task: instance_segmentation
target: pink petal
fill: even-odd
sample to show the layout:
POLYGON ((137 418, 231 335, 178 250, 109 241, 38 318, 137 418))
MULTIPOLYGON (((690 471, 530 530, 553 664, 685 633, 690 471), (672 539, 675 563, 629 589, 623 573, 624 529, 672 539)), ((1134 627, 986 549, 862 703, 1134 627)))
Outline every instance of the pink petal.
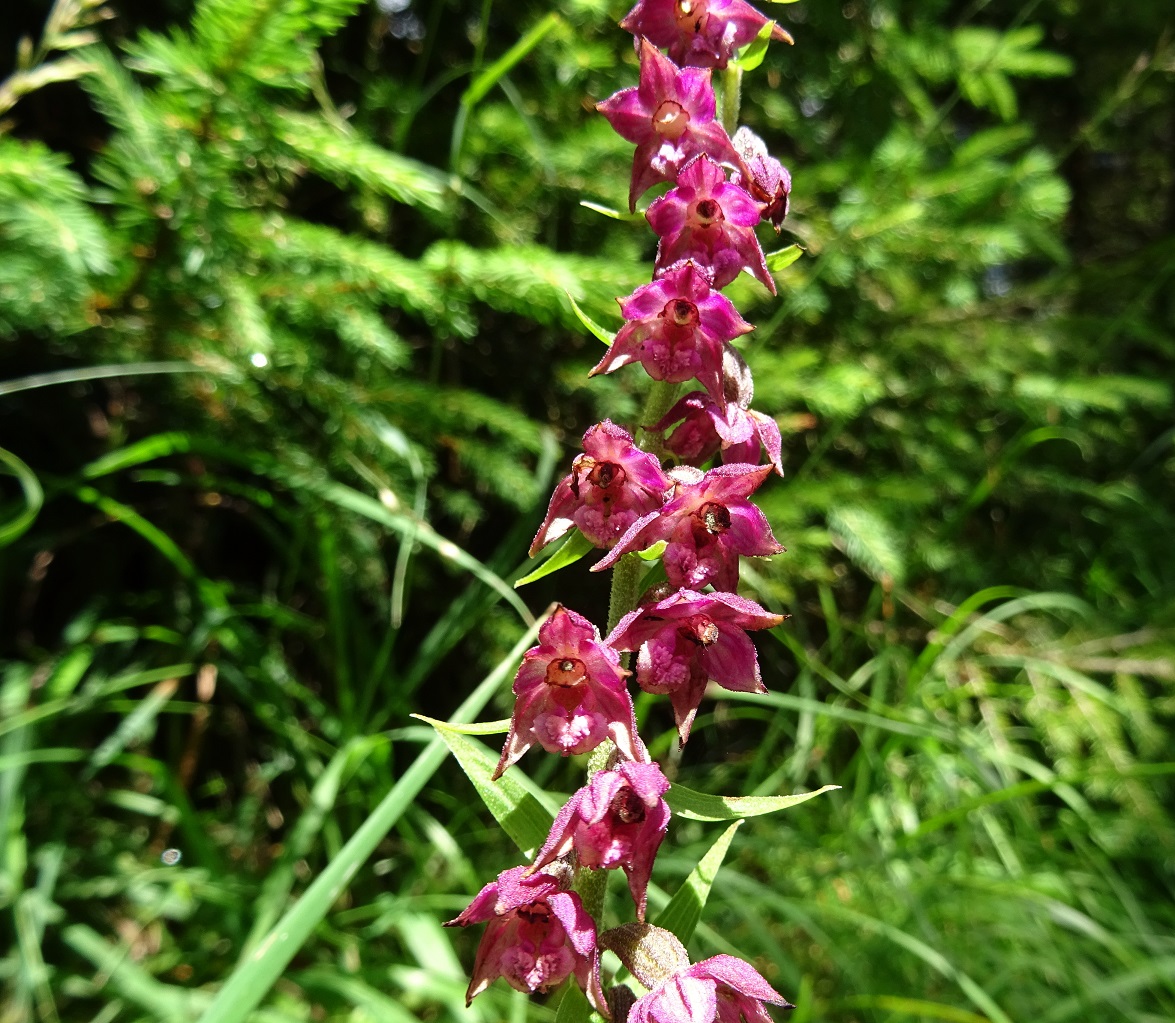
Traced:
MULTIPOLYGON (((700 129, 713 124, 721 130, 723 137, 727 136, 724 128, 715 121, 716 111, 716 99, 711 79, 711 70, 696 68, 685 68, 681 70, 676 84, 678 100, 691 114, 691 127, 700 129)), ((726 137, 726 147, 733 147, 726 137)))
POLYGON ((631 526, 607 555, 589 569, 593 572, 603 571, 609 568, 624 554, 632 550, 642 550, 660 540, 657 529, 660 512, 654 511, 640 518, 631 526))
MULTIPOLYGON (((720 539, 724 545, 744 556, 768 556, 784 552, 785 548, 777 541, 771 531, 769 523, 762 511, 752 504, 747 503, 742 506, 728 506, 732 525, 720 539)), ((764 466, 769 472, 771 466, 764 466)))
POLYGON ((545 546, 564 535, 575 525, 571 516, 577 503, 566 478, 557 485, 550 501, 547 513, 532 542, 529 553, 532 558, 545 546))
MULTIPOLYGON (((654 232, 663 238, 681 231, 686 225, 688 213, 688 205, 692 198, 683 197, 679 176, 679 186, 652 202, 645 214, 647 220, 654 232)), ((677 260, 666 260, 667 265, 677 260)))
POLYGON ((720 631, 719 637, 713 644, 702 651, 701 656, 702 663, 710 680, 731 691, 763 693, 767 691, 761 680, 755 647, 746 633, 739 630, 724 629, 720 631))
POLYGON ((761 220, 759 207, 750 194, 736 184, 724 181, 714 187, 711 194, 721 204, 727 223, 740 227, 755 227, 761 220))
POLYGON ((652 128, 650 119, 652 112, 642 101, 636 88, 627 88, 602 101, 596 105, 596 109, 608 119, 614 130, 627 141, 638 145, 648 139, 652 128))
POLYGON ((718 955, 689 966, 684 972, 694 977, 711 979, 740 994, 776 1005, 788 1005, 787 1000, 774 989, 751 965, 740 959, 727 955, 718 955))
POLYGON ((642 39, 640 51, 640 83, 638 88, 650 114, 664 98, 677 98, 677 80, 680 73, 678 67, 646 39, 642 39))
POLYGON ((748 409, 748 414, 753 420, 757 428, 759 438, 767 454, 768 460, 780 477, 784 476, 781 457, 782 442, 780 429, 774 418, 748 409))

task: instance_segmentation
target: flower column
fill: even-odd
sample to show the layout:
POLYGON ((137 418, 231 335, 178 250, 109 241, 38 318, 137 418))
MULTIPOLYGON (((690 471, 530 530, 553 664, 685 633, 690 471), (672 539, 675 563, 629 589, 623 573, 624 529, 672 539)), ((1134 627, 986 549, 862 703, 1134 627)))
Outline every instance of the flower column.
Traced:
MULTIPOLYGON (((670 785, 638 736, 621 653, 636 653, 635 682, 645 692, 668 695, 683 745, 709 682, 737 691, 765 692, 749 631, 778 626, 783 618, 736 594, 740 557, 772 555, 784 551, 751 497, 774 470, 781 475, 779 431, 772 419, 748 408, 753 391, 748 366, 730 343, 753 329, 720 291, 746 270, 774 294, 776 289, 753 229, 765 218, 778 228, 786 213, 791 177, 747 128, 730 135, 717 118, 711 69, 726 69, 736 51, 754 40, 791 38, 742 0, 641 0, 621 24, 638 39, 640 83, 598 104, 617 132, 636 146, 629 188, 630 209, 653 184, 673 185, 645 214, 660 240, 651 281, 620 301, 625 323, 592 375, 639 363, 653 380, 639 438, 607 420, 588 429, 571 472, 557 487, 530 553, 575 530, 606 554, 591 570, 615 569, 608 638, 578 613, 560 606, 540 629, 539 645, 527 652, 513 684, 517 702, 495 779, 535 745, 564 756, 598 750, 587 783, 565 804, 533 864, 504 871, 452 924, 487 922, 468 995, 471 999, 499 975, 516 989, 543 993, 573 975, 598 1013, 611 1015, 599 977, 599 946, 611 948, 650 992, 634 1003, 614 997, 617 1016, 641 1023, 766 1023, 765 1003, 788 1005, 750 965, 725 955, 693 965, 674 935, 644 923, 647 885, 670 815, 664 797, 670 785), (636 920, 598 935, 603 894, 595 870, 620 867, 627 873, 636 920), (635 554, 659 543, 667 582, 638 594, 646 563, 635 554), (677 385, 692 379, 701 387, 674 403, 677 385), (666 472, 656 453, 675 456, 678 464, 666 472)), ((724 111, 737 117, 737 68, 728 68, 724 111)))

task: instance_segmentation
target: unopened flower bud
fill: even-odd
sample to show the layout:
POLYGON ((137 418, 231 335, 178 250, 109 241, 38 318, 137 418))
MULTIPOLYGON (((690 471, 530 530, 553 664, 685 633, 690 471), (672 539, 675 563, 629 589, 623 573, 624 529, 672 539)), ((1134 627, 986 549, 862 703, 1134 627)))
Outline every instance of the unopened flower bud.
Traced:
POLYGON ((690 962, 686 948, 671 931, 647 924, 630 923, 609 930, 600 935, 598 941, 599 947, 613 951, 631 974, 647 988, 654 989, 669 977, 689 966, 690 962))

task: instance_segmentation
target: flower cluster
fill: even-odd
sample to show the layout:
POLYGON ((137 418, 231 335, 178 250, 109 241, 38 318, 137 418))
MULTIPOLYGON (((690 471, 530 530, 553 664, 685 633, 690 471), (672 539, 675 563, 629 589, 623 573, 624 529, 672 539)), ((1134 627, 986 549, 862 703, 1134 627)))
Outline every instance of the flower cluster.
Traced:
POLYGON ((539 644, 526 652, 514 682, 515 708, 495 780, 535 745, 564 756, 594 751, 609 739, 615 748, 561 810, 533 863, 504 871, 451 924, 487 922, 467 995, 471 999, 499 976, 519 990, 544 993, 573 975, 598 1013, 611 1015, 600 982, 599 949, 612 947, 650 992, 615 1012, 635 1023, 770 1023, 764 1004, 788 1005, 750 965, 726 955, 692 965, 674 936, 644 924, 650 872, 669 822, 668 781, 638 735, 629 681, 645 692, 668 696, 683 746, 710 683, 737 692, 765 692, 750 631, 773 628, 785 619, 736 594, 741 558, 769 556, 784 551, 751 497, 774 471, 782 476, 780 432, 773 419, 749 408, 753 391, 749 369, 731 342, 753 330, 721 291, 744 270, 776 292, 754 228, 765 221, 778 229, 787 211, 791 176, 746 127, 731 136, 717 117, 711 75, 758 35, 789 38, 742 0, 641 0, 620 24, 636 36, 640 82, 597 105, 618 133, 636 146, 628 196, 632 207, 648 188, 667 181, 672 188, 648 207, 646 220, 659 237, 653 280, 619 301, 624 323, 592 375, 639 363, 662 389, 695 380, 700 389, 661 404, 644 428, 677 464, 669 467, 609 419, 588 428, 570 473, 558 484, 531 548, 532 555, 574 530, 605 553, 592 571, 659 556, 665 579, 617 610, 607 638, 581 614, 560 605, 539 629, 539 644), (573 885, 588 871, 615 868, 626 873, 637 922, 601 933, 573 885))

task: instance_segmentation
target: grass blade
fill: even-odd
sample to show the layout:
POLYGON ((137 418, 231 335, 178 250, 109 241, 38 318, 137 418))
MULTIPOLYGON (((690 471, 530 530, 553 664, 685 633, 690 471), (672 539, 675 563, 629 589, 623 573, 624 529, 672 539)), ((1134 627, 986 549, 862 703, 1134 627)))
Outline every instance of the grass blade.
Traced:
POLYGON ((34 522, 43 504, 43 491, 36 476, 25 463, 7 450, 0 448, 0 466, 2 470, 16 477, 23 492, 25 507, 11 520, 0 525, 0 548, 9 545, 21 536, 34 522))
MULTIPOLYGON (((328 912, 338 897, 442 763, 448 750, 439 736, 426 747, 371 814, 290 909, 282 917, 252 955, 238 965, 200 1018, 201 1023, 242 1023, 263 998, 328 912)), ((537 637, 537 622, 453 714, 454 721, 465 721, 479 713, 515 667, 517 661, 537 637)))
POLYGON ((467 110, 476 105, 504 75, 529 53, 549 32, 563 21, 556 12, 550 12, 525 34, 504 54, 476 77, 461 98, 461 104, 467 110))

